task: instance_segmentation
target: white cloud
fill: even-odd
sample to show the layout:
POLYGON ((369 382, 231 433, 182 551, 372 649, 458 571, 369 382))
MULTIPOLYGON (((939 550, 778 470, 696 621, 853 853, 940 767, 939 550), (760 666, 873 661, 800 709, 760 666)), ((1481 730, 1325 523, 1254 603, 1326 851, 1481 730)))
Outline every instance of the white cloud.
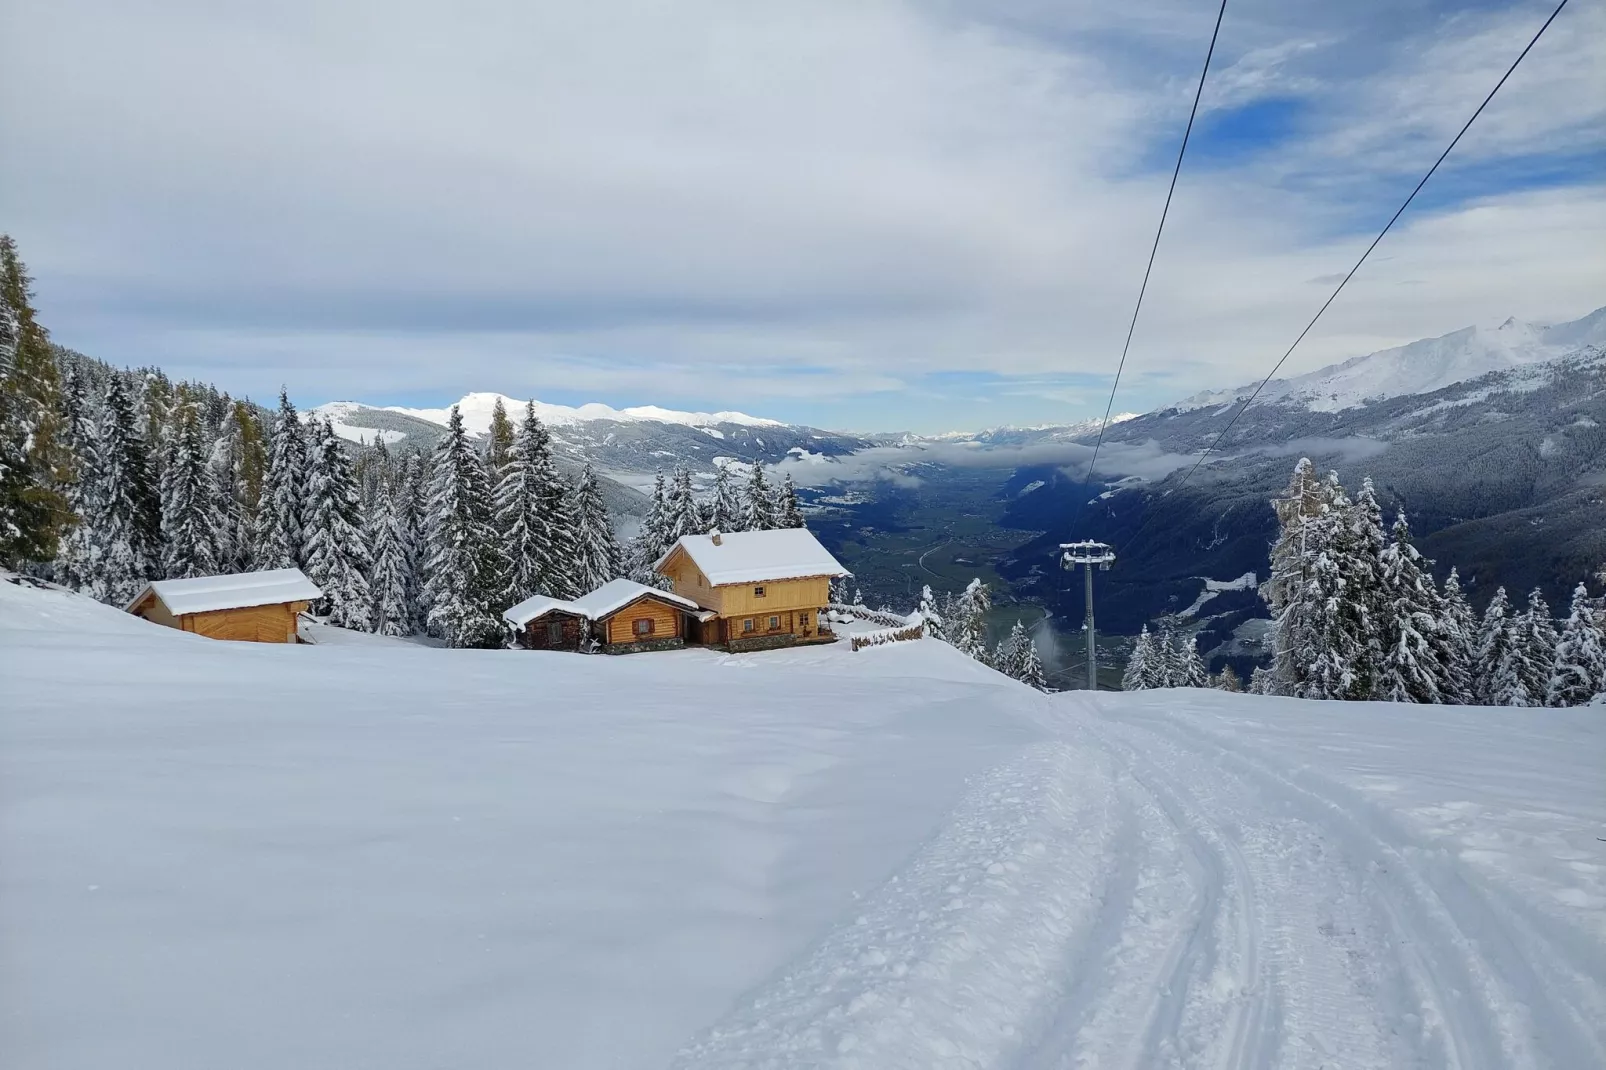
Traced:
MULTIPOLYGON (((787 404, 888 394, 884 425, 931 429, 974 399, 929 403, 917 395, 927 374, 962 368, 1016 376, 1112 372, 1168 176, 1135 168, 1179 134, 1210 20, 1198 6, 1008 5, 922 7, 890 0, 783 5, 505 2, 235 5, 57 0, 12 11, 0 63, 0 136, 10 158, 0 202, 39 280, 41 306, 58 339, 112 360, 161 362, 263 396, 285 382, 305 398, 592 391, 600 400, 786 411, 787 404)), ((1324 295, 1308 281, 1347 267, 1365 241, 1334 222, 1358 214, 1343 190, 1392 178, 1466 115, 1534 26, 1532 6, 1459 17, 1392 49, 1356 47, 1382 12, 1265 5, 1228 13, 1210 107, 1314 88, 1341 105, 1319 115, 1312 135, 1250 168, 1186 168, 1128 367, 1131 407, 1254 378, 1287 344, 1324 295), (1365 54, 1381 66, 1358 79, 1336 57, 1365 54)), ((1606 189, 1580 183, 1407 218, 1287 371, 1505 316, 1566 319, 1601 303, 1606 189)), ((1468 142, 1469 159, 1564 147, 1601 118, 1587 51, 1603 15, 1570 10, 1488 115, 1488 137, 1468 142)), ((1071 419, 1102 408, 1101 390, 1002 390, 990 419, 1071 419)))

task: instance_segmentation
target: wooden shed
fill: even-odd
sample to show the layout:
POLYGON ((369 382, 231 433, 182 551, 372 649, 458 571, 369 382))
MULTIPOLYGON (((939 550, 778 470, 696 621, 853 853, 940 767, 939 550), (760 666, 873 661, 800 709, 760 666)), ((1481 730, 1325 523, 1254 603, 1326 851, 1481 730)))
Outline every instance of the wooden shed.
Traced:
POLYGON ((238 574, 156 581, 147 586, 128 606, 126 610, 151 622, 216 639, 281 643, 297 643, 297 618, 322 592, 299 569, 289 568, 238 574))
POLYGON ((672 580, 675 593, 705 609, 705 615, 694 620, 689 641, 739 651, 835 640, 834 634, 824 620, 831 578, 850 575, 808 530, 799 528, 682 536, 656 563, 656 571, 672 580))
POLYGON ((684 646, 689 620, 705 614, 694 602, 674 594, 625 579, 616 579, 575 600, 561 600, 542 595, 525 600, 504 613, 504 618, 515 630, 519 644, 527 649, 576 651, 594 648, 605 653, 627 653, 684 646))

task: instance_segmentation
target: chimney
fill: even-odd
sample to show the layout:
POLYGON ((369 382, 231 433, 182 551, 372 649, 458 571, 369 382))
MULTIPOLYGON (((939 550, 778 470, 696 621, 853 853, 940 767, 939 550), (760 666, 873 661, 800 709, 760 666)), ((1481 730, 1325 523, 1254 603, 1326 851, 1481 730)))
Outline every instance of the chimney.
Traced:
POLYGON ((722 545, 722 534, 716 529, 710 533, 711 540, 713 545, 718 546, 722 545))

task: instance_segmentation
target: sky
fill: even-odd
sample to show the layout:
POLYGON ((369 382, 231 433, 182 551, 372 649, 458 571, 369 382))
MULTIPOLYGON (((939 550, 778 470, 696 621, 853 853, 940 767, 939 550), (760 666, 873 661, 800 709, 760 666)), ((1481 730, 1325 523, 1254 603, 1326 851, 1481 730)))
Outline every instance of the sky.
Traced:
MULTIPOLYGON (((1077 421, 1103 412, 1217 8, 1210 0, 1083 3, 1079 0, 811 0, 807 3, 392 1, 55 0, 7 6, 0 43, 0 229, 13 233, 35 278, 40 317, 58 342, 120 365, 152 364, 262 400, 285 385, 298 403, 441 405, 474 390, 559 402, 733 410, 836 429, 929 431, 1077 421)), ((1133 412, 1263 376, 1554 6, 1549 2, 1230 0, 1198 121, 1114 408, 1133 412)), ((1570 320, 1606 303, 1606 79, 1591 48, 1606 37, 1606 4, 1574 0, 1288 365, 1287 374, 1473 324, 1570 320)))

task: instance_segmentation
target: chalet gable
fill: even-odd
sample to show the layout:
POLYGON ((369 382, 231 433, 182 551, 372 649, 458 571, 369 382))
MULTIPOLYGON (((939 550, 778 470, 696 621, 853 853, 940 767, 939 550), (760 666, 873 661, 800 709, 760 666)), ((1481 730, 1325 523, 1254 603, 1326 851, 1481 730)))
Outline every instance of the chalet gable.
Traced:
POLYGON ((591 593, 574 600, 557 599, 544 595, 534 596, 512 607, 503 614, 503 619, 519 628, 550 614, 564 614, 599 622, 643 599, 656 599, 681 610, 696 613, 701 609, 695 602, 675 594, 622 578, 610 581, 591 593))
POLYGON ((321 590, 297 568, 287 568, 237 574, 154 581, 146 586, 126 607, 127 612, 134 612, 151 598, 157 600, 175 617, 226 610, 315 601, 322 596, 321 590))

